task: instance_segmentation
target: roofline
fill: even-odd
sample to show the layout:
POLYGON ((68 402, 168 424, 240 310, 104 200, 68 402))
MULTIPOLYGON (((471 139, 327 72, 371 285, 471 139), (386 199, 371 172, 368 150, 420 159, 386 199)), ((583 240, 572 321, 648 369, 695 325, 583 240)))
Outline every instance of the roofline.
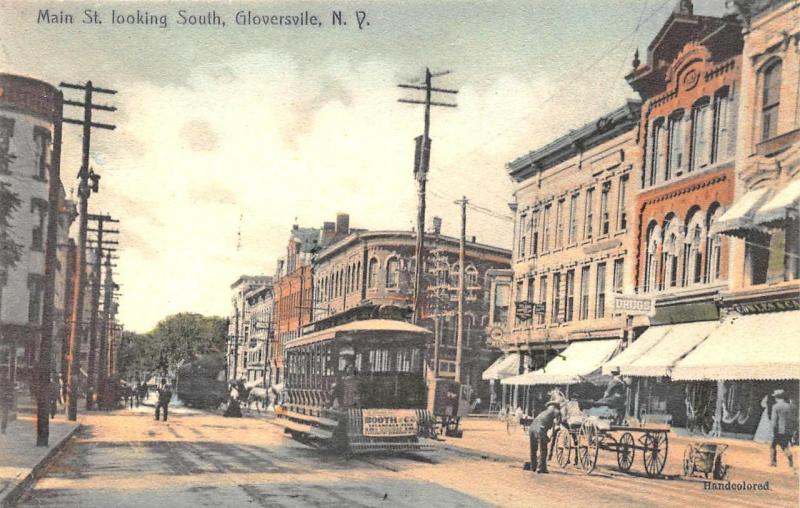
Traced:
POLYGON ((272 284, 273 277, 266 275, 241 275, 235 282, 230 285, 230 289, 233 289, 240 285, 245 279, 249 279, 266 283, 272 284))
POLYGON ((509 175, 518 182, 525 180, 537 171, 548 169, 572 157, 585 150, 636 128, 639 122, 642 103, 638 100, 628 99, 624 105, 566 134, 543 146, 513 160, 506 165, 509 175))
POLYGON ((289 349, 305 345, 336 339, 340 333, 358 333, 362 332, 373 333, 392 333, 409 334, 432 335, 433 332, 425 328, 402 321, 380 318, 382 319, 374 319, 353 321, 332 327, 313 332, 307 335, 301 336, 286 343, 284 348, 289 349), (358 329, 351 329, 358 323, 368 323, 376 321, 395 321, 405 328, 417 328, 415 329, 392 329, 376 328, 372 330, 368 328, 358 329))
MULTIPOLYGON (((344 238, 320 250, 315 256, 315 263, 360 240, 367 240, 382 237, 399 237, 411 239, 416 239, 416 232, 408 230, 369 230, 371 231, 358 232, 352 233, 344 238)), ((492 252, 497 255, 511 258, 512 250, 481 243, 466 241, 466 249, 480 249, 492 252)), ((454 237, 427 232, 424 234, 426 241, 438 241, 453 244, 457 246, 460 244, 460 240, 454 237)))

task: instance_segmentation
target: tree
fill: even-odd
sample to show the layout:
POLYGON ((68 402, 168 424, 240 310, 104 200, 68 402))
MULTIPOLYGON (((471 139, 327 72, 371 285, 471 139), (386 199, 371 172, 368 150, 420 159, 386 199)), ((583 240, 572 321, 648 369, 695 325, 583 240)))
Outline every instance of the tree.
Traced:
POLYGON ((11 191, 9 183, 4 182, 0 182, 0 270, 5 271, 20 261, 22 254, 22 245, 15 242, 9 232, 11 225, 10 221, 13 213, 20 207, 21 201, 18 195, 11 191))
POLYGON ((169 366, 175 366, 182 361, 192 361, 197 355, 223 352, 225 347, 227 324, 227 320, 214 316, 205 316, 195 313, 178 313, 162 319, 153 330, 144 334, 129 332, 123 334, 119 352, 119 370, 128 376, 141 372, 157 370, 162 353, 169 366))

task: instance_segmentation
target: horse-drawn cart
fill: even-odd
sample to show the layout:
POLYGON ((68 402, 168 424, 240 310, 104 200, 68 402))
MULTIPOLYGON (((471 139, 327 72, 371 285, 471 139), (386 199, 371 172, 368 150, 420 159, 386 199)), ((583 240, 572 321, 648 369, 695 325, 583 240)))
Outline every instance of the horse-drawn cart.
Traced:
POLYGON ((570 401, 567 405, 566 417, 554 436, 555 442, 553 453, 558 464, 563 468, 573 464, 587 474, 592 472, 596 467, 600 449, 616 453, 617 465, 621 471, 626 472, 632 467, 637 452, 641 453, 646 474, 651 478, 662 474, 667 458, 669 425, 663 423, 643 422, 630 418, 621 424, 616 424, 613 412, 609 411, 592 414, 592 411, 581 411, 576 401, 570 401))

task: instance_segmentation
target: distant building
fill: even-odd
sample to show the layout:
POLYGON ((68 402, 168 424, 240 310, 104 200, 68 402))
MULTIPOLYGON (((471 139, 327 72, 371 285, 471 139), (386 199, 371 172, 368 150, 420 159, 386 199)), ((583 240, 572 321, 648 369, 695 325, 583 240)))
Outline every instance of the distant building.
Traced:
POLYGON ((232 308, 229 320, 227 348, 226 354, 227 364, 227 378, 232 381, 246 378, 247 370, 247 353, 251 330, 250 311, 246 295, 259 288, 271 286, 273 278, 263 275, 255 276, 241 275, 230 287, 232 294, 232 308))
POLYGON ((247 384, 254 385, 260 383, 264 386, 268 386, 269 376, 269 347, 275 331, 276 324, 273 313, 274 301, 274 292, 271 284, 257 287, 245 294, 245 297, 249 311, 249 334, 246 353, 246 370, 245 379, 247 384))
MULTIPOLYGON (((372 231, 358 230, 321 249, 313 258, 314 282, 313 323, 304 328, 306 332, 361 319, 382 318, 409 320, 412 314, 414 286, 416 233, 412 231, 372 231)), ((434 340, 428 351, 429 374, 450 377, 455 375, 458 279, 461 273, 459 265, 459 239, 440 234, 441 221, 436 217, 433 230, 426 234, 425 299, 421 325, 434 331, 434 340)), ((488 321, 488 287, 485 276, 487 270, 509 267, 510 252, 504 249, 477 243, 474 238, 468 238, 466 244, 465 317, 462 380, 477 387, 481 370, 491 362, 491 352, 486 343, 485 329, 488 321)))

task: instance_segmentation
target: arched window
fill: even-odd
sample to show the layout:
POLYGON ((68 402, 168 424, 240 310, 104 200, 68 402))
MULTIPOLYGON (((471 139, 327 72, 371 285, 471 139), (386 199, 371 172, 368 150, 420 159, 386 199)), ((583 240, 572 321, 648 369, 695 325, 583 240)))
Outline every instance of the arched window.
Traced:
POLYGON ((441 258, 436 260, 436 267, 437 285, 442 286, 449 284, 450 268, 449 264, 446 259, 441 258))
POLYGON ((678 274, 679 269, 678 258, 678 236, 673 232, 669 232, 665 240, 662 256, 663 258, 662 288, 676 287, 679 279, 678 274))
POLYGON ((707 144, 709 109, 709 99, 705 97, 696 102, 692 110, 691 145, 691 158, 689 168, 689 172, 707 164, 710 158, 710 151, 707 144))
POLYGON ((478 286, 478 272, 474 265, 468 265, 465 271, 465 283, 466 287, 473 287, 478 286))
POLYGON ((706 272, 705 276, 706 282, 712 283, 720 279, 721 275, 721 238, 719 234, 710 234, 711 227, 714 223, 722 214, 722 209, 717 203, 709 209, 706 231, 707 231, 706 246, 706 272))
POLYGON ((391 258, 387 261, 386 268, 386 288, 394 288, 398 287, 399 283, 399 266, 400 264, 398 258, 391 258))
POLYGON ((367 283, 369 288, 373 289, 377 287, 379 264, 377 258, 373 258, 369 261, 368 270, 368 276, 367 283))
POLYGON ((685 229, 686 233, 683 238, 682 275, 681 286, 687 286, 702 282, 702 256, 703 252, 702 248, 704 233, 704 224, 703 215, 699 207, 693 207, 687 215, 687 219, 685 223, 685 229))
POLYGON ((644 292, 656 291, 656 284, 658 269, 658 259, 661 242, 661 229, 654 220, 648 226, 646 250, 644 271, 643 286, 644 292))
POLYGON ((455 287, 459 286, 460 267, 458 263, 451 265, 450 276, 450 284, 455 287))
POLYGON ((362 271, 361 262, 359 261, 356 265, 355 283, 355 287, 356 291, 361 289, 362 271))
POLYGON ((780 60, 776 60, 765 68, 762 72, 763 77, 762 84, 762 106, 761 110, 762 122, 762 141, 768 140, 777 134, 779 111, 782 63, 780 60))

